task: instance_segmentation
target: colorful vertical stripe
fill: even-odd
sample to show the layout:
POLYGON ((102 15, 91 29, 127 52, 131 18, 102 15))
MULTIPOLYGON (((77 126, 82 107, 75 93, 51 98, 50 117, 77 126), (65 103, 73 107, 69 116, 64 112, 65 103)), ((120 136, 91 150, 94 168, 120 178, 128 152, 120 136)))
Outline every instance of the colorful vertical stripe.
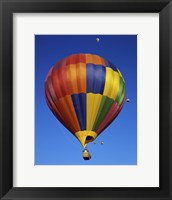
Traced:
POLYGON ((106 70, 105 67, 104 67, 100 65, 90 64, 86 64, 86 71, 87 87, 87 93, 102 94, 103 94, 104 87, 106 74, 106 70))

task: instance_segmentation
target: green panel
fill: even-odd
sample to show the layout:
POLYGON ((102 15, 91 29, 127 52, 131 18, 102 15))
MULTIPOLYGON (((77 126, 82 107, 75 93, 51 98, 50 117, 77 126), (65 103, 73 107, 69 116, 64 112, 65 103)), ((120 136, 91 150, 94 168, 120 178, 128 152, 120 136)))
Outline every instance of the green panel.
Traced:
POLYGON ((109 111, 114 102, 114 100, 108 97, 104 96, 103 95, 102 99, 99 109, 95 122, 93 127, 93 131, 96 131, 99 127, 101 123, 109 111))
POLYGON ((115 103, 116 101, 119 107, 121 103, 125 94, 125 84, 122 78, 120 76, 120 84, 118 94, 115 100, 115 103))
POLYGON ((119 99, 119 105, 118 103, 119 107, 120 107, 122 103, 125 96, 126 88, 125 87, 125 83, 123 87, 122 93, 119 99))

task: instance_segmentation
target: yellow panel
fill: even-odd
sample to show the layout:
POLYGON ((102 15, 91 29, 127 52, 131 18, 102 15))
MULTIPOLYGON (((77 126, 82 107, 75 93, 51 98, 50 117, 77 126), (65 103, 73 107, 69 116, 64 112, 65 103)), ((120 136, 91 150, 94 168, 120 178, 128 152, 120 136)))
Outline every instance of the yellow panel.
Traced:
POLYGON ((125 84, 125 81, 119 69, 117 69, 120 75, 124 82, 125 84))
POLYGON ((86 123, 87 121, 86 128, 88 130, 92 130, 97 114, 99 109, 102 97, 103 96, 99 94, 87 93, 87 113, 86 111, 87 115, 87 119, 86 123))
POLYGON ((104 90, 103 95, 113 99, 115 100, 119 90, 120 80, 120 78, 119 73, 108 67, 106 67, 106 77, 104 90))
POLYGON ((85 131, 79 131, 75 133, 75 135, 80 142, 84 148, 86 147, 87 143, 91 142, 97 137, 97 133, 93 131, 87 131, 83 130, 85 131), (92 140, 88 141, 87 138, 87 136, 91 136, 92 138, 92 140))

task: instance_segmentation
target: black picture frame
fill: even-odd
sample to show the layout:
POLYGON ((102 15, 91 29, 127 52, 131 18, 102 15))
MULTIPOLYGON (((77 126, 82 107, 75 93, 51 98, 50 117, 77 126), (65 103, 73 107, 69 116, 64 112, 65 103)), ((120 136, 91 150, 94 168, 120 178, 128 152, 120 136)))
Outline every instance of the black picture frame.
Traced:
POLYGON ((25 199, 29 200, 38 199, 57 199, 70 200, 78 198, 82 200, 91 199, 114 199, 128 200, 130 199, 141 200, 145 199, 150 200, 172 200, 172 127, 170 122, 172 119, 172 93, 171 89, 172 85, 172 67, 171 63, 172 45, 172 4, 171 0, 99 0, 82 0, 84 1, 74 0, 71 1, 63 0, 0 0, 0 197, 4 200, 12 200, 25 199), (107 13, 112 12, 122 12, 147 13, 151 12, 155 13, 159 13, 160 25, 160 87, 160 119, 159 123, 160 131, 160 188, 25 188, 13 187, 13 13, 48 13, 52 12, 97 12, 107 13))

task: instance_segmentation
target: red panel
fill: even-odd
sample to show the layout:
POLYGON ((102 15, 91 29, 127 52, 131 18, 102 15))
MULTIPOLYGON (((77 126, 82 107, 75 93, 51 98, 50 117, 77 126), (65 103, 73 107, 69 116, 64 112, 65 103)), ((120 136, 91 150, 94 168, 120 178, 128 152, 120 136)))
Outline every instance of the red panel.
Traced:
POLYGON ((82 63, 86 63, 86 58, 85 54, 76 54, 69 56, 67 59, 67 64, 66 62, 67 65, 72 64, 82 63))
POLYGON ((62 116, 59 110, 56 105, 57 98, 56 97, 52 87, 51 81, 49 78, 49 80, 45 82, 45 93, 46 101, 48 105, 52 112, 59 121, 69 130, 70 128, 69 122, 68 124, 67 121, 66 122, 63 116, 62 116))
POLYGON ((55 67, 52 71, 51 77, 52 81, 53 88, 58 99, 71 93, 69 86, 67 83, 67 70, 66 66, 64 67, 58 69, 58 71, 55 67))

